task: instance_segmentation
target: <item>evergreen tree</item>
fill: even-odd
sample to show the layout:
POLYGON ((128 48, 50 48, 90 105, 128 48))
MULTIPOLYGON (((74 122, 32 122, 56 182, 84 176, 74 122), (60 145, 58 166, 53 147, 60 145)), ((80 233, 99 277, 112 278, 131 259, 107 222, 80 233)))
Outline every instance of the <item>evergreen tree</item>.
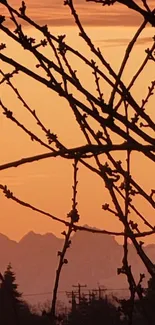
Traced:
POLYGON ((20 324, 19 319, 21 310, 23 310, 26 306, 22 300, 22 294, 17 290, 18 286, 15 281, 16 281, 16 277, 15 274, 12 269, 11 263, 9 263, 5 272, 4 273, 3 277, 1 278, 0 295, 0 323, 7 325, 12 324, 10 325, 17 324, 15 325, 20 324))
POLYGON ((16 277, 15 274, 12 269, 11 263, 9 263, 5 272, 4 273, 3 280, 1 284, 1 292, 3 295, 3 292, 7 294, 12 299, 13 299, 16 304, 20 306, 21 305, 22 307, 23 303, 21 299, 22 295, 18 290, 17 291, 18 286, 15 281, 16 281, 16 277))
POLYGON ((38 315, 31 313, 28 306, 24 300, 22 299, 22 295, 23 294, 18 291, 18 286, 16 282, 16 278, 15 274, 12 269, 11 263, 10 262, 3 276, 1 276, 0 293, 0 325, 44 325, 48 324, 47 319, 38 315))

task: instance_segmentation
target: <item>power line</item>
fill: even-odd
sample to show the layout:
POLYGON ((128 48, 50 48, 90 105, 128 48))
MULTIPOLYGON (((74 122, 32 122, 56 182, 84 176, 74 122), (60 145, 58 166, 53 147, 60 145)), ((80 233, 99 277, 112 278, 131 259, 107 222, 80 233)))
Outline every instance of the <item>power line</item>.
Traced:
MULTIPOLYGON (((23 294, 23 296, 33 296, 46 295, 50 295, 54 292, 50 291, 48 292, 33 293, 23 294)), ((127 288, 106 288, 103 290, 108 291, 129 291, 129 289, 127 288)), ((82 291, 89 291, 98 290, 96 289, 89 289, 87 288, 86 290, 84 287, 82 291)), ((58 293, 66 294, 66 290, 60 290, 62 291, 58 291, 58 293)), ((146 289, 145 287, 144 289, 146 289)))
POLYGON ((52 292, 42 292, 38 293, 33 293, 23 294, 23 296, 36 296, 45 295, 52 294, 52 292))
MULTIPOLYGON (((54 292, 51 291, 47 292, 33 293, 23 294, 23 296, 33 296, 44 295, 48 295, 49 294, 50 295, 54 292)), ((66 291, 58 291, 58 293, 66 293, 66 291)))
POLYGON ((79 303, 80 305, 81 297, 81 289, 85 288, 88 286, 86 285, 82 285, 78 283, 78 285, 74 285, 71 287, 77 288, 78 292, 76 293, 78 293, 78 297, 79 303))

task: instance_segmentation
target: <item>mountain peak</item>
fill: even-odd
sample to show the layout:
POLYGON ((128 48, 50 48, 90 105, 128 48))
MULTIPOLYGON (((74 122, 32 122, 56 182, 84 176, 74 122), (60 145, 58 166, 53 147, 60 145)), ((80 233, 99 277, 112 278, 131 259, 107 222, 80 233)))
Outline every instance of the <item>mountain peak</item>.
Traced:
POLYGON ((49 239, 56 238, 57 238, 54 234, 49 232, 44 234, 37 233, 33 231, 30 231, 24 235, 19 242, 21 243, 22 242, 26 240, 40 239, 51 238, 49 239))
MULTIPOLYGON (((60 290, 70 290, 75 283, 86 283, 89 288, 95 287, 98 282, 109 287, 125 288, 124 278, 117 275, 117 268, 122 262, 123 247, 118 243, 113 236, 78 231, 74 234, 71 240, 71 246, 67 251, 67 257, 68 263, 63 269, 60 286, 60 290)), ((10 261, 15 271, 20 290, 25 293, 30 292, 34 293, 39 292, 49 292, 49 288, 52 288, 55 277, 55 273, 59 259, 57 252, 62 250, 64 238, 57 238, 53 233, 38 234, 33 231, 30 231, 17 243, 10 240, 7 236, 0 234, 0 253, 1 257, 0 262, 0 270, 5 270, 10 261)), ((133 265, 137 281, 139 278, 139 273, 146 273, 142 264, 135 250, 130 251, 130 259, 133 265)), ((151 245, 144 249, 147 250, 147 254, 151 256, 152 261, 155 261, 155 251, 151 245)), ((37 296, 33 299, 39 299, 38 301, 49 299, 49 295, 43 297, 37 296)))
POLYGON ((5 235, 1 233, 0 234, 0 245, 2 245, 2 242, 6 244, 7 243, 11 242, 14 243, 18 243, 14 240, 8 239, 10 238, 5 235))

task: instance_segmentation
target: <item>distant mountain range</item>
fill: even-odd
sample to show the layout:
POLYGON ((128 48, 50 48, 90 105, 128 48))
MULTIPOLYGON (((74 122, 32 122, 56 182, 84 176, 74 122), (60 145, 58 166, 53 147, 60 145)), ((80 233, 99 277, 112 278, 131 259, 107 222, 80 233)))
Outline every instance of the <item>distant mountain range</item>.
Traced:
MULTIPOLYGON (((0 271, 3 273, 10 261, 16 276, 16 280, 19 285, 19 288, 25 296, 24 298, 29 301, 34 302, 46 300, 52 296, 48 293, 52 291, 55 275, 58 260, 57 253, 62 248, 63 240, 50 233, 43 235, 37 234, 30 232, 17 243, 4 235, 0 234, 0 271)), ((86 284, 88 289, 92 289, 96 287, 100 284, 115 292, 128 287, 125 276, 123 275, 117 275, 117 268, 122 266, 122 257, 123 251, 122 246, 118 244, 113 236, 80 232, 74 234, 71 246, 68 250, 67 254, 68 264, 64 265, 61 278, 59 290, 59 299, 64 299, 65 291, 72 289, 72 285, 76 285, 77 283, 86 284)), ((146 273, 144 267, 132 245, 130 245, 129 249, 130 261, 136 278, 138 281, 140 272, 146 273)), ((155 261, 155 244, 145 246, 145 250, 152 260, 155 261)), ((146 285, 148 278, 147 274, 144 285, 146 285)), ((120 291, 123 295, 123 290, 120 291)))

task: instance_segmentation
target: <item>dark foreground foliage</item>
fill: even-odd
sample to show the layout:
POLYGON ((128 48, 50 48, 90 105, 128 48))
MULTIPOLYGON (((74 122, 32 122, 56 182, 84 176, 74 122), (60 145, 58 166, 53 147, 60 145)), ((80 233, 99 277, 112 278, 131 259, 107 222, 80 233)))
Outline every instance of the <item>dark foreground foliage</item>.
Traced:
MULTIPOLYGON (((142 300, 136 299, 134 304, 132 304, 132 300, 119 299, 115 297, 109 298, 105 293, 101 295, 96 293, 98 290, 81 295, 80 300, 72 291, 71 300, 71 310, 67 313, 60 310, 56 318, 56 325, 103 325, 101 324, 109 325, 128 325, 131 321, 133 325, 155 325, 155 279, 151 278, 148 282, 148 288, 143 291, 142 300), (132 319, 129 318, 132 313, 132 319)), ((12 269, 11 264, 9 264, 3 276, 1 274, 0 299, 0 324, 7 325, 49 325, 53 323, 51 317, 49 305, 49 312, 42 310, 42 312, 38 314, 30 310, 30 309, 26 302, 23 300, 22 295, 18 290, 18 286, 16 283, 16 277, 12 269)))

